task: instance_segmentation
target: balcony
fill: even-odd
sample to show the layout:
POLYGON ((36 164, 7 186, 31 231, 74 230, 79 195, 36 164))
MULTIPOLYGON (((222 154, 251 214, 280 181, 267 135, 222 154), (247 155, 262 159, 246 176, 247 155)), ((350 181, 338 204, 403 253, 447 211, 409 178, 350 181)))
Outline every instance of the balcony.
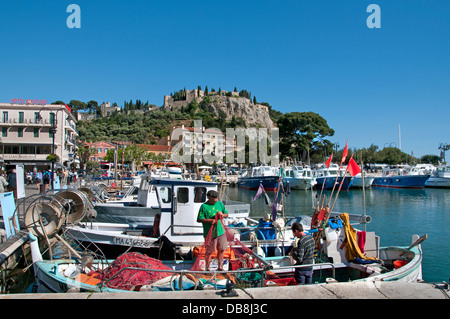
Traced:
POLYGON ((75 146, 76 144, 76 140, 75 138, 71 138, 69 135, 65 135, 65 139, 66 143, 67 144, 71 146, 75 146))
POLYGON ((52 126, 49 119, 43 119, 39 121, 38 121, 34 119, 23 119, 22 121, 17 117, 13 118, 9 118, 5 123, 4 121, 0 122, 0 127, 8 126, 21 126, 42 127, 50 127, 52 126))
POLYGON ((64 128, 69 131, 71 131, 77 136, 79 135, 77 129, 76 131, 76 127, 73 123, 66 121, 65 122, 64 128))

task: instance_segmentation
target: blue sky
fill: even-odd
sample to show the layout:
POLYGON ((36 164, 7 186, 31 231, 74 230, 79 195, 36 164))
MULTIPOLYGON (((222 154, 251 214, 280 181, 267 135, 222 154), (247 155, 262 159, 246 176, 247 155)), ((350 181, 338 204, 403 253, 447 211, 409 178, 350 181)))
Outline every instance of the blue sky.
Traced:
POLYGON ((311 111, 319 113, 336 132, 330 140, 344 146, 347 139, 350 147, 399 145, 399 124, 401 129, 401 150, 417 157, 427 154, 439 155, 438 143, 450 143, 449 122, 450 104, 450 2, 445 0, 402 0, 378 1, 348 0, 344 1, 326 0, 265 1, 261 0, 198 1, 150 0, 145 1, 45 0, 40 1, 22 0, 18 1, 2 1, 0 5, 0 102, 9 102, 12 98, 57 100, 108 101, 123 105, 124 101, 140 99, 161 106, 164 95, 183 88, 192 89, 198 86, 225 90, 246 89, 261 102, 267 102, 282 113, 311 111), (371 29, 366 26, 368 4, 378 4, 381 10, 381 28, 371 29), (67 6, 73 3, 81 8, 81 29, 67 28, 67 6))

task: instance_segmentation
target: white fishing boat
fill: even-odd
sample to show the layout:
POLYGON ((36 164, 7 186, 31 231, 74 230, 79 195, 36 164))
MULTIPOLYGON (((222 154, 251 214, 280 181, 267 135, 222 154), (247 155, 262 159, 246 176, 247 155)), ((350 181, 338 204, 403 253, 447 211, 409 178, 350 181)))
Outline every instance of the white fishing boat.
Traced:
POLYGON ((286 188, 288 182, 291 189, 296 189, 305 190, 310 189, 317 183, 313 175, 311 168, 308 166, 304 167, 295 165, 297 166, 289 166, 285 167, 284 172, 283 183, 286 188))
POLYGON ((364 183, 363 181, 363 177, 361 173, 359 173, 353 177, 353 181, 352 186, 354 188, 364 188, 362 187, 368 188, 371 186, 375 177, 369 174, 365 173, 364 174, 364 183))
POLYGON ((287 255, 264 257, 253 254, 246 255, 245 268, 242 259, 232 255, 225 256, 224 271, 219 271, 215 268, 208 272, 202 269, 198 270, 193 266, 199 260, 165 261, 151 260, 145 265, 135 269, 132 265, 120 267, 120 271, 109 273, 108 271, 123 255, 115 260, 100 260, 85 258, 78 254, 78 260, 70 259, 43 260, 36 238, 30 234, 34 270, 36 278, 36 292, 65 292, 70 291, 109 292, 164 291, 206 289, 224 289, 227 284, 226 278, 230 279, 235 283, 248 284, 252 287, 284 286, 297 284, 293 278, 294 269, 312 265, 314 272, 313 283, 361 281, 395 281, 418 282, 422 281, 422 260, 423 254, 420 243, 427 237, 413 236, 411 245, 391 247, 379 247, 379 237, 372 232, 367 232, 364 248, 364 256, 373 260, 355 258, 349 261, 346 252, 351 245, 343 244, 345 240, 349 241, 347 225, 341 227, 327 226, 321 237, 321 249, 314 264, 310 265, 293 265, 291 258, 287 255), (132 271, 136 274, 148 273, 152 274, 164 272, 161 276, 147 281, 130 282, 133 276, 124 274, 121 278, 121 271, 132 271), (259 274, 251 281, 242 279, 243 274, 259 274), (111 283, 113 278, 117 279, 115 283, 111 283), (219 275, 227 273, 225 277, 219 275), (118 279, 121 285, 116 284, 118 279), (205 276, 210 279, 205 281, 205 276))
POLYGON ((425 187, 436 188, 450 188, 450 166, 446 165, 448 166, 438 166, 435 171, 433 171, 430 177, 427 182, 426 181, 425 187))
MULTIPOLYGON (((98 245, 106 251, 127 249, 133 247, 144 249, 158 249, 160 235, 164 234, 165 238, 177 245, 182 246, 181 253, 186 253, 190 251, 191 247, 203 242, 203 227, 197 220, 197 216, 200 206, 207 200, 206 195, 209 190, 217 190, 218 185, 212 182, 157 178, 146 175, 142 175, 137 201, 125 202, 116 202, 98 203, 94 205, 96 216, 95 221, 88 221, 67 226, 67 233, 80 242, 92 242, 98 245)), ((239 224, 245 227, 250 211, 250 205, 246 203, 224 199, 223 202, 230 216, 225 221, 231 224, 239 224)))
POLYGON ((405 173, 408 175, 431 175, 436 171, 436 167, 434 165, 430 164, 416 164, 412 166, 405 166, 405 173))
MULTIPOLYGON (((217 183, 195 180, 185 180, 155 177, 151 174, 143 174, 141 177, 141 183, 139 187, 131 189, 126 194, 121 200, 112 200, 104 202, 97 202, 93 203, 95 209, 97 213, 96 222, 149 225, 153 225, 155 216, 162 213, 163 208, 167 209, 177 208, 184 210, 192 209, 198 211, 200 205, 206 201, 206 194, 208 190, 217 190, 217 183)), ((241 217, 243 212, 248 215, 250 205, 242 202, 232 201, 224 199, 223 201, 227 209, 233 217, 241 217), (240 212, 239 216, 233 215, 240 212)), ((84 188, 83 191, 89 191, 84 188)))

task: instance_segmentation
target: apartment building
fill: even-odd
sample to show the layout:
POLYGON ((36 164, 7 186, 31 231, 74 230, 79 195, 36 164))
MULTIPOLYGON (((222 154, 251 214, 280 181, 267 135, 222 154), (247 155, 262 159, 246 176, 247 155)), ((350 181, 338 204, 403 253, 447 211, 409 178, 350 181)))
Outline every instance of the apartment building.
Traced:
MULTIPOLYGON (((226 153, 226 150, 230 148, 236 151, 236 142, 234 137, 226 137, 226 134, 217 129, 214 129, 201 127, 186 127, 183 125, 177 128, 182 130, 182 135, 174 134, 175 126, 173 129, 171 135, 171 144, 173 148, 177 146, 190 151, 192 155, 199 152, 205 161, 205 155, 212 155, 209 159, 214 161, 218 164, 224 163, 226 153)), ((176 151, 180 153, 180 150, 176 151)), ((176 160, 180 160, 177 157, 176 160)))
POLYGON ((102 162, 104 157, 107 155, 108 151, 112 149, 115 150, 118 146, 115 144, 103 141, 99 141, 97 142, 91 142, 93 143, 84 142, 84 144, 90 148, 93 148, 97 150, 97 153, 93 154, 89 159, 90 161, 95 162, 102 162))
POLYGON ((54 152, 59 157, 59 161, 55 163, 55 168, 70 167, 76 166, 78 161, 76 160, 74 155, 77 148, 76 141, 78 134, 76 127, 76 120, 66 105, 33 104, 33 100, 29 101, 15 100, 10 103, 0 103, 0 118, 1 136, 0 143, 1 158, 5 164, 23 164, 26 171, 34 169, 49 169, 51 164, 47 159, 47 156, 54 152))

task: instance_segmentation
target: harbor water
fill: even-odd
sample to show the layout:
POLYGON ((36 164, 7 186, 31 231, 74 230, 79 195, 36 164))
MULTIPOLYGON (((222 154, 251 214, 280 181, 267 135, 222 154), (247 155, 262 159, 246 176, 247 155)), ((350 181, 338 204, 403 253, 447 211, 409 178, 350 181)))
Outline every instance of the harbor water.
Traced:
MULTIPOLYGON (((365 209, 367 215, 371 216, 372 220, 367 226, 367 231, 374 231, 380 238, 381 246, 410 246, 413 233, 419 235, 428 234, 428 239, 421 244, 424 252, 423 267, 423 279, 427 282, 436 282, 449 281, 450 275, 450 242, 448 238, 450 227, 450 189, 392 189, 372 187, 364 191, 360 189, 353 189, 339 192, 333 211, 338 212, 346 212, 350 214, 363 214, 365 209)), ((313 209, 313 201, 320 191, 314 191, 292 190, 290 194, 284 198, 284 216, 312 215, 313 209)), ((261 195, 254 203, 252 200, 256 194, 256 190, 249 190, 230 187, 226 193, 229 198, 251 203, 251 217, 255 219, 262 217, 271 212, 261 195)), ((323 191, 328 201, 332 191, 323 191)), ((267 192, 272 202, 274 201, 274 192, 267 192)), ((332 207, 337 192, 335 191, 330 203, 332 207)))

